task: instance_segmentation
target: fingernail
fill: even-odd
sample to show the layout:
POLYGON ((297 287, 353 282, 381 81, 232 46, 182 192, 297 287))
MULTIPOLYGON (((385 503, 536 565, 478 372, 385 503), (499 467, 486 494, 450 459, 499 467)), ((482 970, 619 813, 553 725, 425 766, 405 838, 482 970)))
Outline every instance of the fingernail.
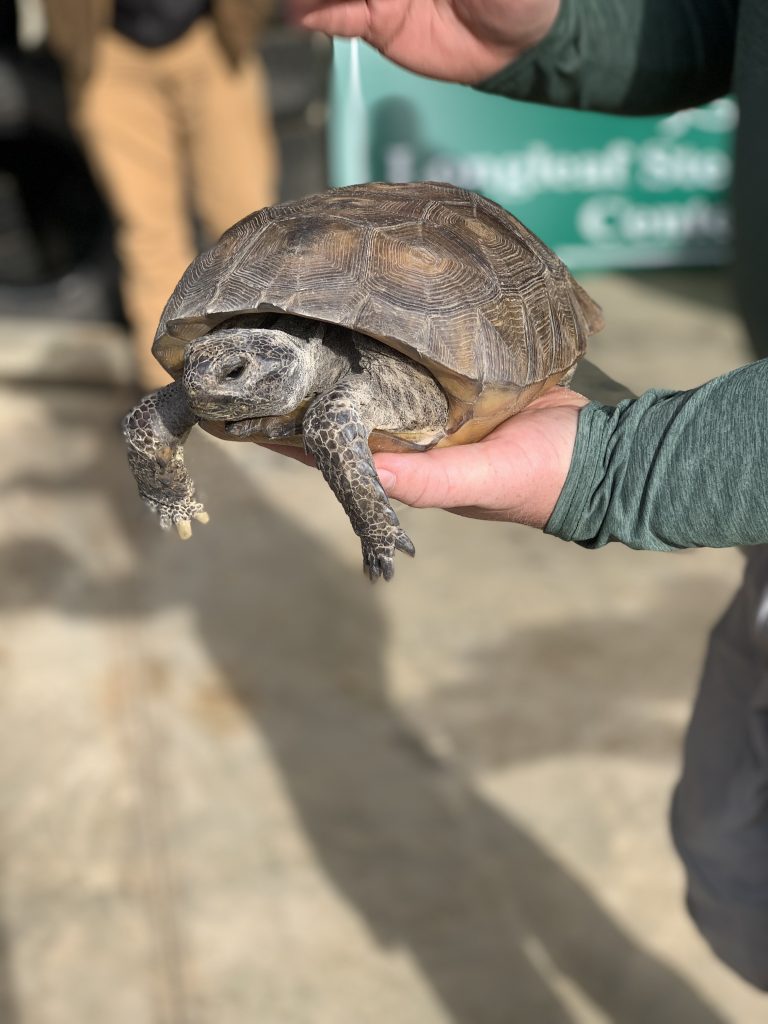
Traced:
POLYGON ((380 482, 385 491, 389 491, 396 483, 396 477, 394 473, 384 469, 379 469, 377 471, 380 482))

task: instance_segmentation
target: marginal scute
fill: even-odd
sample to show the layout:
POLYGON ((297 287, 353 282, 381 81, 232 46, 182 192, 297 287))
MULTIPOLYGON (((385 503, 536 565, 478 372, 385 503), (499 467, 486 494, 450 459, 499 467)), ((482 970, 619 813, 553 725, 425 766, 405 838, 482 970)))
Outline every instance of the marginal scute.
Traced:
POLYGON ((171 296, 162 315, 153 350, 160 363, 176 377, 182 372, 185 345, 235 314, 275 311, 331 322, 365 333, 419 361, 437 377, 449 398, 452 431, 470 421, 474 410, 492 426, 494 408, 504 417, 562 378, 585 351, 587 336, 603 327, 601 311, 555 254, 512 215, 488 199, 446 183, 424 182, 407 184, 370 183, 331 190, 259 211, 238 222, 191 264, 171 296))

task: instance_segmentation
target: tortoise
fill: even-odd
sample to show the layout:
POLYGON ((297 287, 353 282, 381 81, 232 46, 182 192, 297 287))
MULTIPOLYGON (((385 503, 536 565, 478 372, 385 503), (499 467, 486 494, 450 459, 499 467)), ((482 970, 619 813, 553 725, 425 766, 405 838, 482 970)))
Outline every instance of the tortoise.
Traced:
POLYGON ((372 451, 412 451, 477 441, 552 386, 568 383, 590 334, 603 327, 601 311, 558 257, 512 214, 480 195, 447 183, 366 183, 337 188, 256 211, 227 230, 213 248, 197 257, 182 276, 161 316, 152 352, 175 381, 144 398, 125 418, 122 428, 141 498, 184 538, 191 534, 191 520, 208 521, 184 465, 183 444, 195 423, 222 438, 305 446, 343 506, 362 545, 363 567, 372 580, 393 577, 395 549, 414 555, 414 547, 377 479, 372 451))

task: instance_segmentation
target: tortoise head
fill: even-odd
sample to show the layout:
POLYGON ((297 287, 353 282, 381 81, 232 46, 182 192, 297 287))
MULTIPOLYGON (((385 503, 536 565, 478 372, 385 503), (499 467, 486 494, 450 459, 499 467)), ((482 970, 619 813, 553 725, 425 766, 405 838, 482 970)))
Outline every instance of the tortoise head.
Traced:
POLYGON ((264 318, 242 317, 223 324, 208 334, 191 342, 186 349, 182 381, 190 406, 196 415, 205 420, 235 420, 241 418, 289 413, 299 405, 310 389, 312 362, 307 341, 281 328, 280 321, 265 326, 264 318))

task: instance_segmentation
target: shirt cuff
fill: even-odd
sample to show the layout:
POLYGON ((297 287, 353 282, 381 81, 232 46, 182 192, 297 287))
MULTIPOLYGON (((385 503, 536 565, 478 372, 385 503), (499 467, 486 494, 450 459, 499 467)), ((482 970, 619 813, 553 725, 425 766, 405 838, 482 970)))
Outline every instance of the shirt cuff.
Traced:
POLYGON ((565 483, 551 516, 544 528, 545 533, 556 536, 564 540, 576 541, 587 547, 600 546, 589 526, 594 523, 594 511, 590 504, 597 493, 605 472, 605 451, 611 431, 611 416, 617 412, 615 408, 593 402, 580 409, 575 445, 570 467, 565 483))

